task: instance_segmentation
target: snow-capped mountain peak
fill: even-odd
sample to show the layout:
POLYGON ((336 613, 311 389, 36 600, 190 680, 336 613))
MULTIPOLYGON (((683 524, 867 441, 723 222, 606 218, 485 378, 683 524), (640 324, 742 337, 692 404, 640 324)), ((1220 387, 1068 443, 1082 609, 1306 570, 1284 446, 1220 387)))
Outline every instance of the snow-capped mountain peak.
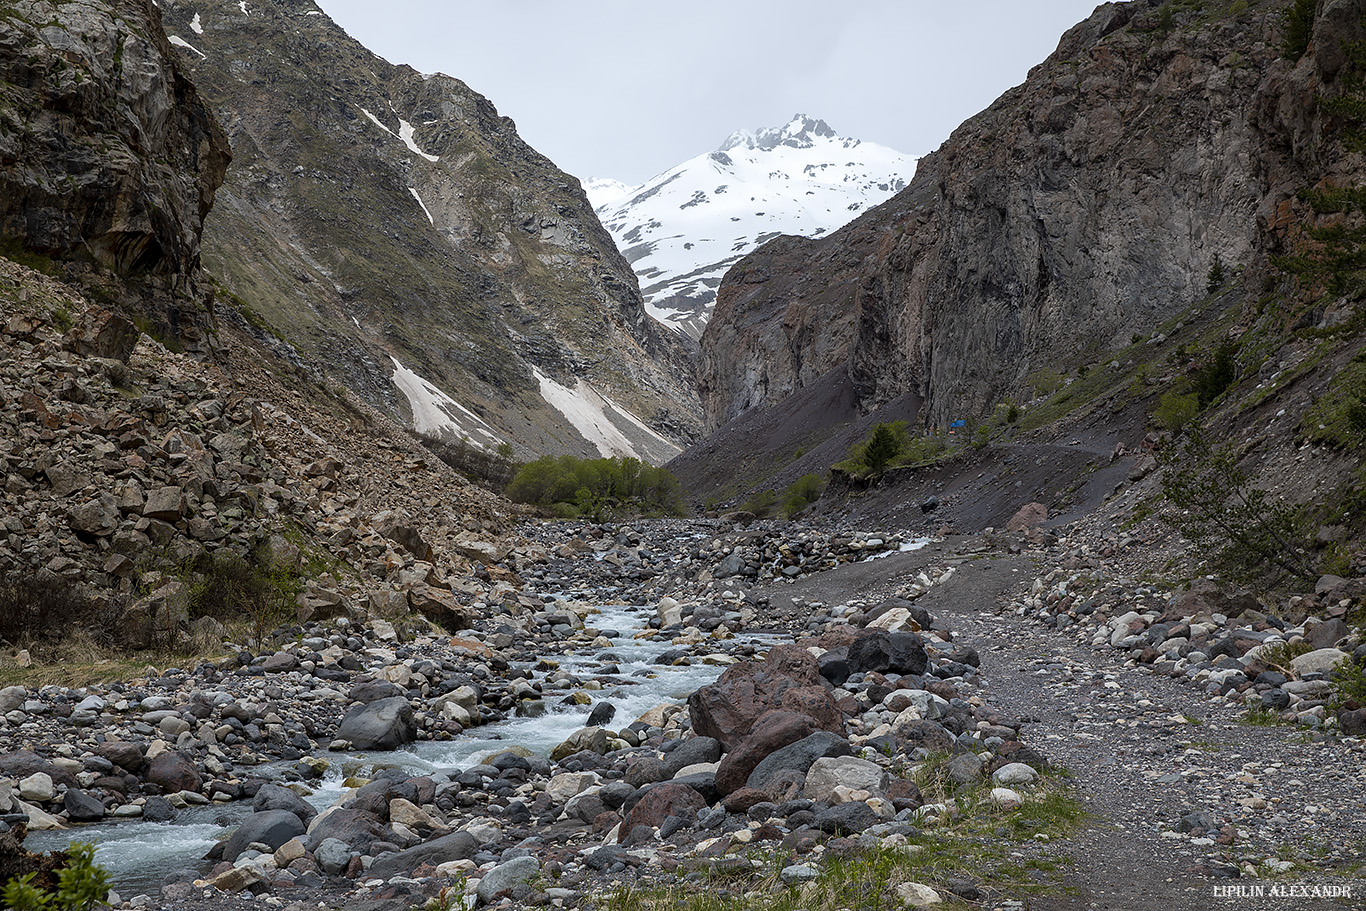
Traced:
POLYGON ((838 138, 836 133, 822 120, 798 114, 788 124, 778 128, 766 128, 753 131, 741 129, 733 132, 718 149, 723 152, 736 149, 771 151, 781 145, 801 149, 813 148, 817 140, 838 138))
POLYGON ((714 307, 716 289, 727 268, 764 242, 783 234, 815 236, 832 231, 902 189, 913 175, 916 159, 881 145, 840 136, 824 121, 799 113, 781 127, 735 131, 714 151, 699 155, 624 193, 616 181, 590 180, 584 186, 598 214, 638 276, 649 313, 669 327, 697 339, 714 307))

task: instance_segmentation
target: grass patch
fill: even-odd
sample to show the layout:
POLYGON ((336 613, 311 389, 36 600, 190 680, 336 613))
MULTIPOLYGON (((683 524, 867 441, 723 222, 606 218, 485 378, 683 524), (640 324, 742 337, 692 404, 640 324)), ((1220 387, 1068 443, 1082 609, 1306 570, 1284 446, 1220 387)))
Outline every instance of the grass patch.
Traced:
POLYGON ((1237 723, 1248 726, 1263 727, 1286 726, 1295 726, 1295 723, 1282 717, 1279 711, 1263 707, 1259 703, 1250 706, 1245 714, 1237 719, 1237 723))
MULTIPOLYGON (((876 911, 905 908, 896 888, 903 883, 921 883, 937 890, 945 908, 977 907, 949 892, 949 883, 968 881, 987 894, 1019 896, 1064 893, 1063 876, 1073 861, 1045 844, 1073 833, 1088 817, 1064 773, 1047 773, 1034 785, 1020 790, 1027 797, 1024 806, 1011 812, 995 807, 989 800, 990 783, 986 778, 957 788, 947 774, 949 754, 934 754, 904 770, 920 783, 927 803, 951 801, 957 812, 944 816, 944 824, 923 820, 915 824, 924 830, 910 837, 896 834, 880 837, 875 848, 793 859, 779 848, 770 853, 749 847, 724 870, 692 872, 665 884, 623 885, 588 899, 585 906, 596 911, 836 911, 855 908, 876 911), (784 863, 806 863, 821 870, 815 880, 790 886, 780 878, 784 863)), ((701 861, 685 860, 682 870, 701 861)))
POLYGON ((1333 378, 1327 391, 1316 399, 1303 417, 1300 428, 1303 438, 1318 443, 1344 449, 1359 448, 1366 439, 1366 350, 1363 350, 1340 372, 1333 378))

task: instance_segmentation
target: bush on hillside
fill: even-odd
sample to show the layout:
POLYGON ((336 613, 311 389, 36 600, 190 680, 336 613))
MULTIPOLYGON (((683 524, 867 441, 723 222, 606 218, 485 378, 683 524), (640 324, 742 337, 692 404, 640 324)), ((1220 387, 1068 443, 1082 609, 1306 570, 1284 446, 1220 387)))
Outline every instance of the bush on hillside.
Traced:
POLYGON ((868 438, 852 447, 847 458, 834 466, 840 470, 859 475, 876 475, 891 467, 917 464, 935 459, 948 448, 942 437, 934 436, 912 437, 905 420, 875 424, 868 438))
POLYGON ((741 511, 750 512, 758 518, 768 518, 773 514, 777 501, 777 493, 770 489, 753 492, 740 506, 741 511))
POLYGON ((649 465, 633 458, 583 459, 570 455, 556 457, 547 456, 524 465, 514 475, 504 493, 514 501, 544 508, 562 517, 585 517, 597 520, 628 514, 657 515, 683 515, 684 509, 680 485, 675 476, 666 469, 649 465))
POLYGON ((1249 579, 1257 578, 1270 571, 1280 577, 1312 582, 1316 576, 1299 545, 1305 539, 1293 509, 1251 484, 1248 475, 1238 467, 1235 454, 1228 448, 1215 449, 1199 432, 1190 432, 1182 446, 1159 450, 1156 457, 1164 470, 1162 479, 1163 495, 1176 509, 1164 519, 1184 536, 1213 555, 1214 562, 1233 576, 1249 579))
POLYGON ((1234 348, 1231 342, 1225 341, 1215 351, 1213 355, 1197 369, 1193 381, 1193 386, 1201 408, 1206 408, 1236 381, 1238 371, 1234 356, 1234 348))
POLYGON ((1153 417, 1161 427, 1173 433, 1179 432, 1198 415, 1200 408, 1198 396, 1194 393, 1185 394, 1169 391, 1163 395, 1153 412, 1153 417))
POLYGON ((497 491, 505 488, 515 475, 518 466, 513 459, 513 451, 511 445, 505 442, 499 445, 496 450, 489 450, 463 439, 453 443, 441 440, 423 439, 424 444, 445 463, 468 479, 488 489, 497 491))
POLYGON ((785 492, 783 510, 785 517, 791 518, 819 499, 823 490, 824 482, 820 475, 812 473, 804 475, 787 488, 785 492))
POLYGON ((99 645, 114 645, 120 641, 119 619, 124 607, 123 601, 96 599, 83 587, 60 577, 44 578, 15 569, 0 579, 0 641, 18 647, 47 648, 80 629, 99 645))
POLYGON ((1298 61, 1307 50, 1311 40, 1317 0, 1294 0, 1282 14, 1284 31, 1281 48, 1282 56, 1289 61, 1298 61))

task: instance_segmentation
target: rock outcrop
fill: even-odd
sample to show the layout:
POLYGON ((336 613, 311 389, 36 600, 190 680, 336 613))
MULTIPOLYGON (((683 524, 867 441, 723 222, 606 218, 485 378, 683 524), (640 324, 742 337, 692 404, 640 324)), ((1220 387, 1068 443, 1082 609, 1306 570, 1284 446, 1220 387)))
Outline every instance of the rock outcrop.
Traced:
POLYGON ((933 427, 981 413, 1000 400, 1024 400, 1038 371, 1085 365, 1148 334, 1204 297, 1212 267, 1243 268, 1246 278, 1266 269, 1266 254, 1282 248, 1298 189, 1331 172, 1334 143, 1322 141, 1315 99, 1339 93, 1346 44, 1360 32, 1361 3, 1321 3, 1313 43, 1298 63, 1282 57, 1281 4, 1240 4, 1237 12, 1184 11, 1139 0, 1104 6, 1064 35, 1056 51, 1025 81, 958 128, 939 150, 922 160, 912 184, 894 198, 825 240, 776 240, 729 270, 701 345, 699 384, 709 431, 756 406, 772 404, 836 370, 848 371, 864 412, 910 392, 923 395, 926 421, 933 427))
POLYGON ((169 338, 192 347, 204 345, 211 320, 206 288, 199 270, 201 230, 231 155, 223 133, 176 62, 175 52, 164 34, 157 6, 150 0, 90 0, 61 4, 21 0, 7 5, 0 23, 0 237, 12 247, 50 259, 82 284, 98 286, 104 299, 117 300, 169 338))

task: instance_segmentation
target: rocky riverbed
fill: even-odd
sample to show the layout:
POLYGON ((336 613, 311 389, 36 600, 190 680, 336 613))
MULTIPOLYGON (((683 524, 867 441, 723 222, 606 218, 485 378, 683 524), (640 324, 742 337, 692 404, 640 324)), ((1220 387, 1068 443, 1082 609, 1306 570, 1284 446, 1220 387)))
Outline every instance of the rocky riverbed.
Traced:
MULTIPOLYGON (((922 850, 965 820, 989 820, 1005 845, 1011 816, 1055 795, 1055 767, 1071 768, 1095 813, 1149 847, 1153 897, 1175 890, 1201 908, 1212 882, 1305 874, 1339 884, 1360 859, 1363 747, 1350 718, 1330 711, 1318 668, 1291 662, 1282 681, 1256 663, 1276 639, 1355 653, 1361 646, 1350 630, 1328 642, 1358 581, 1326 580, 1316 616, 1292 624, 1205 584, 1170 593, 1097 571, 1080 542, 1027 532, 1015 539, 955 538, 914 550, 899 536, 705 520, 612 526, 565 523, 528 525, 501 569, 526 581, 519 590, 451 636, 423 621, 329 619, 284 629, 273 645, 107 687, 1 690, 0 792, 9 825, 76 827, 32 836, 35 843, 80 836, 80 825, 222 824, 160 878, 116 890, 129 907, 191 907, 264 900, 276 906, 413 907, 446 889, 470 905, 575 907, 618 888, 764 880, 799 888, 823 875, 829 860, 864 851, 922 850), (1238 725, 1237 714, 1268 697, 1277 717, 1302 726, 1273 730, 1238 725), (1311 859, 1286 850, 1322 834, 1333 846, 1311 859), (1302 745, 1265 732, 1304 731, 1302 745), (1217 737, 1247 734, 1230 750, 1217 737)), ((890 883, 900 901, 1009 902, 1022 895, 983 874, 890 883)), ((1016 846, 1041 864, 1085 861, 1027 832, 1016 846)), ((1029 907, 1079 907, 1047 891, 1029 907)))
POLYGON ((412 902, 459 879, 484 904, 509 891, 517 903, 569 904, 611 882, 735 866, 741 846, 762 845, 790 854, 793 882, 813 874, 829 844, 904 838, 945 808, 926 810, 916 784, 897 773, 918 756, 954 752, 971 759, 957 774, 1002 777, 1001 800, 1023 800, 1008 788, 1035 777, 1046 761, 1017 740, 1018 722, 981 699, 975 654, 910 599, 934 587, 934 577, 921 572, 901 586, 902 597, 780 611, 752 586, 903 551, 895 536, 787 534, 776 544, 772 528, 709 522, 613 527, 562 525, 531 526, 545 560, 521 569, 534 581, 499 611, 450 637, 425 624, 336 619, 285 630, 274 649, 246 652, 110 687, 2 691, 6 819, 36 829, 120 819, 126 829, 220 806, 233 825, 204 861, 188 856, 159 889, 120 897, 142 907, 246 891, 298 902, 321 893, 412 902), (623 716, 635 685, 690 667, 714 682, 623 716), (566 731, 561 743, 473 740, 482 731, 521 717, 566 731), (689 580, 671 597, 651 596, 662 567, 689 580), (650 664, 623 670, 635 643, 649 644, 650 664), (466 760, 438 769, 431 762, 465 743, 466 760), (632 632, 607 627, 633 622, 617 605, 644 604, 632 632))

